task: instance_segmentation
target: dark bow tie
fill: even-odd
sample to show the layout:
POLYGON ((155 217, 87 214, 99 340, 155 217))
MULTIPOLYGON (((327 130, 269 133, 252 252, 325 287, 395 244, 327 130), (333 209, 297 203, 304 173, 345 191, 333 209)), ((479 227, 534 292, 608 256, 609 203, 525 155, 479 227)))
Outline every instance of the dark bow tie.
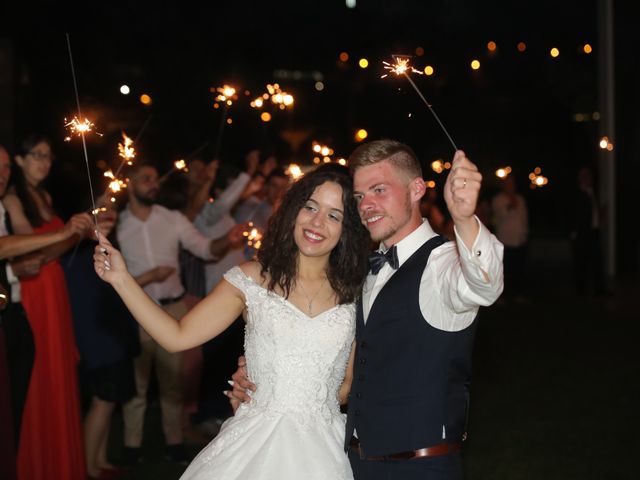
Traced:
POLYGON ((369 262, 370 270, 373 275, 378 274, 379 271, 387 261, 393 269, 397 269, 399 267, 399 263, 396 246, 394 245, 384 253, 377 251, 373 253, 369 256, 369 262))

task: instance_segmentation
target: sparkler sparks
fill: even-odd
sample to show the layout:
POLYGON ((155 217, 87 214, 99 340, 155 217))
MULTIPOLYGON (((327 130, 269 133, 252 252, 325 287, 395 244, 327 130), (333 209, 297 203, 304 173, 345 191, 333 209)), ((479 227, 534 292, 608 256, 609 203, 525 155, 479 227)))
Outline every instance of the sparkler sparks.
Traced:
POLYGON ((250 230, 243 232, 243 236, 246 238, 247 246, 251 247, 257 250, 260 249, 263 236, 261 229, 254 227, 252 222, 248 222, 248 226, 250 230))
POLYGON ((136 154, 134 147, 132 146, 133 142, 123 131, 122 137, 123 136, 124 143, 118 143, 119 156, 130 165, 132 164, 132 161, 136 154))
POLYGON ((105 207, 100 207, 93 209, 91 212, 92 215, 96 215, 100 213, 101 212, 106 212, 108 209, 105 207))
MULTIPOLYGON (((78 115, 74 119, 82 118, 80 101, 72 53, 70 37, 67 32, 66 37, 69 56, 69 61, 71 70, 78 115)), ((82 128, 78 132, 82 142, 83 149, 86 169, 93 211, 96 209, 96 205, 91 178, 88 155, 85 138, 85 133, 86 127, 82 128)), ((98 231, 97 215, 93 215, 95 226, 95 231, 98 231)), ((73 120, 70 124, 73 124, 73 120)))
POLYGON ((220 150, 223 131, 226 124, 232 122, 227 122, 227 115, 229 107, 233 104, 233 101, 237 99, 236 88, 224 83, 223 87, 211 88, 211 92, 217 92, 215 99, 214 108, 218 108, 220 103, 222 103, 224 108, 221 118, 216 140, 216 144, 214 152, 214 158, 218 158, 220 150))
POLYGON ((218 87, 211 90, 219 93, 215 98, 216 102, 223 103, 228 106, 232 105, 233 101, 237 99, 236 89, 230 85, 224 84, 223 87, 218 87))
MULTIPOLYGON (((413 66, 409 65, 410 57, 402 58, 398 56, 393 56, 397 63, 391 64, 383 60, 384 68, 397 76, 407 74, 407 72, 414 73, 423 74, 423 72, 414 68, 413 66)), ((381 76, 381 78, 386 78, 389 74, 388 73, 381 76)))
POLYGON ((113 180, 110 182, 108 187, 111 192, 116 193, 120 192, 122 190, 127 187, 127 181, 124 181, 117 178, 116 177, 111 170, 104 172, 104 176, 113 180))
MULTIPOLYGON (((431 112, 456 151, 458 150, 457 146, 432 107, 410 77, 408 73, 416 73, 420 74, 424 73, 416 69, 409 64, 410 56, 393 55, 395 62, 393 65, 383 60, 384 68, 398 76, 403 75, 409 82, 424 103, 431 112)), ((384 78, 390 74, 385 74, 380 78, 384 78)))
POLYGON ((158 181, 160 184, 164 183, 171 174, 175 172, 180 171, 188 172, 188 168, 185 160, 183 159, 178 159, 180 160, 176 160, 173 164, 173 168, 167 172, 158 179, 158 181))
MULTIPOLYGON (((95 126, 93 122, 86 118, 81 122, 75 115, 72 120, 68 122, 65 117, 65 127, 69 133, 63 140, 69 143, 74 135, 80 137, 92 131, 95 126)), ((98 132, 93 132, 97 135, 102 136, 102 134, 98 132)))
POLYGON ((264 102, 270 99, 273 104, 278 106, 279 109, 283 110, 293 105, 295 100, 293 96, 280 88, 279 84, 266 84, 266 92, 249 103, 252 108, 261 108, 264 106, 264 102))

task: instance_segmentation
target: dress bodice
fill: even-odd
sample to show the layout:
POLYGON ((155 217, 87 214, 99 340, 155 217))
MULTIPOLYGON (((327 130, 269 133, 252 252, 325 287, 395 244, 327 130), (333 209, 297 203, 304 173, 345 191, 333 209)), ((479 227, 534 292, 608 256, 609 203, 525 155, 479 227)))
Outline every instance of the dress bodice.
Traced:
POLYGON ((313 317, 307 315, 286 299, 256 283, 237 266, 225 273, 225 279, 242 291, 245 296, 247 308, 245 339, 245 353, 249 378, 258 386, 250 403, 241 407, 269 414, 286 414, 294 417, 301 424, 324 419, 327 423, 340 414, 338 396, 338 391, 343 380, 355 331, 355 304, 338 305, 313 317))

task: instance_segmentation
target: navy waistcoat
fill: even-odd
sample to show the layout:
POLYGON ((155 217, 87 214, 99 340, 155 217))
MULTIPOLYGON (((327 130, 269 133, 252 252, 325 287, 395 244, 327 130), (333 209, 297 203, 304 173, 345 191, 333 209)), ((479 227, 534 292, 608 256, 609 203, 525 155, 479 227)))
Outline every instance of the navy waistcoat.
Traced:
POLYGON ((345 450, 355 429, 366 456, 385 455, 428 447, 445 442, 453 443, 460 442, 465 432, 469 393, 472 349, 476 322, 462 331, 450 332, 440 330, 430 325, 421 314, 419 303, 420 282, 431 251, 447 241, 443 236, 437 236, 426 242, 397 270, 380 291, 371 308, 366 325, 363 316, 362 299, 358 303, 356 317, 356 352, 352 387, 349 398, 345 445, 345 450))

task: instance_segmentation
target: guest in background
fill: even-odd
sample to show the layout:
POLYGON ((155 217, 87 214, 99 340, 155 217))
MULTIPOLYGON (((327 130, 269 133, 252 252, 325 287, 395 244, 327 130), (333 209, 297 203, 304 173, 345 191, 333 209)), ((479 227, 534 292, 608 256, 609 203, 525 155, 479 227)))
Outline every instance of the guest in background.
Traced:
MULTIPOLYGON (((81 421, 81 409, 77 373, 78 358, 66 283, 58 258, 82 237, 75 235, 42 249, 43 258, 38 274, 20 281, 22 302, 33 331, 36 355, 23 417, 18 455, 18 476, 25 479, 44 479, 57 478, 84 480, 86 476, 81 421)), ((58 230, 65 225, 56 214, 51 197, 42 185, 49 174, 53 158, 50 143, 44 136, 31 135, 24 140, 15 159, 17 167, 13 172, 12 185, 3 202, 11 218, 13 230, 16 234, 46 233, 58 230)), ((83 235, 91 230, 92 219, 86 214, 77 217, 83 224, 82 229, 83 235)))
POLYGON ((514 302, 521 303, 526 301, 526 283, 528 256, 528 247, 529 225, 527 204, 524 196, 518 192, 515 178, 512 174, 501 180, 501 191, 494 196, 491 202, 491 217, 496 236, 504 246, 504 290, 502 296, 503 302, 514 302))

